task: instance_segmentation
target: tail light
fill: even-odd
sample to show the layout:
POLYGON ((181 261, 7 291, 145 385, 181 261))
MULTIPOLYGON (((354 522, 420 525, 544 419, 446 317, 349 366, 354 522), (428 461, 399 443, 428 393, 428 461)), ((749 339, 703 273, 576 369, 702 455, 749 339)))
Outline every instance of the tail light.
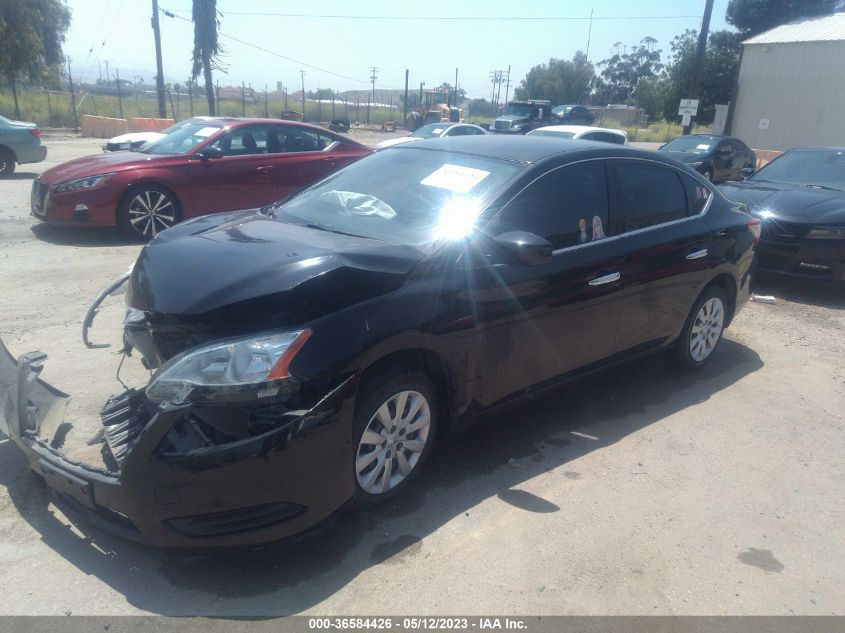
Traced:
POLYGON ((753 237, 755 244, 760 240, 761 234, 761 220, 755 217, 746 221, 745 225, 753 237))
POLYGON ((40 129, 36 128, 30 128, 29 133, 33 136, 40 141, 41 137, 40 129))

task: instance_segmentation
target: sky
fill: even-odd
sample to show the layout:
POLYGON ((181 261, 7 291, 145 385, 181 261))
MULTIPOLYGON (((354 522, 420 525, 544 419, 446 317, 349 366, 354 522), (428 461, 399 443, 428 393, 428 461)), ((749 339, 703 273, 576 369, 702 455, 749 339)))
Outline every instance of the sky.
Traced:
MULTIPOLYGON (((372 65, 377 67, 376 89, 403 89, 406 68, 410 70, 409 90, 418 90, 421 81, 431 88, 446 81, 453 85, 457 68, 459 85, 472 97, 490 97, 492 70, 511 68, 511 86, 518 83, 533 66, 555 58, 571 59, 576 50, 586 51, 589 39, 589 60, 597 63, 613 54, 613 44, 635 45, 647 35, 656 38, 666 60, 672 38, 687 28, 699 29, 705 0, 585 0, 580 2, 543 0, 464 0, 458 3, 398 0, 321 0, 313 3, 285 0, 218 0, 227 74, 218 73, 220 85, 239 85, 243 81, 257 90, 274 89, 279 80, 292 91, 300 89, 303 69, 305 89, 369 90, 372 65)), ((66 0, 73 13, 64 51, 72 60, 75 81, 93 81, 106 74, 106 60, 112 79, 117 68, 121 79, 155 81, 154 39, 150 24, 151 0, 66 0)), ((190 18, 191 0, 159 0, 160 6, 177 17, 160 16, 165 80, 184 84, 190 74, 193 28, 190 18)), ((724 16, 728 0, 715 0, 710 30, 728 29, 724 16)))

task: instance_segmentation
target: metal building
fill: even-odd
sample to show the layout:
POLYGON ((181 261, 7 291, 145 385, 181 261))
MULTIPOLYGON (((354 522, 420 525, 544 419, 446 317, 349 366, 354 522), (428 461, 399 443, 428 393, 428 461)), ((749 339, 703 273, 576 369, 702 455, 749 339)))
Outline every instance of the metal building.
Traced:
POLYGON ((758 149, 783 150, 801 146, 845 146, 845 12, 827 16, 802 20, 782 25, 744 41, 736 101, 731 124, 732 133, 751 147, 758 149))

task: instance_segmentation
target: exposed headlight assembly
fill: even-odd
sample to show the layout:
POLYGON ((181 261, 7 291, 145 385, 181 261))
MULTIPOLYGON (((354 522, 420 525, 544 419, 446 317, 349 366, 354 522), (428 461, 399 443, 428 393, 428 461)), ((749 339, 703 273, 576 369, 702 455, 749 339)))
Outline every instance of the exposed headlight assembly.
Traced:
POLYGON ((845 239, 845 227, 813 227, 810 231, 807 236, 808 239, 845 239))
POLYGON ((290 391, 297 384, 288 371, 290 362, 311 335, 310 329, 230 339, 190 350, 172 358, 159 369, 146 388, 146 395, 150 400, 180 403, 189 399, 193 402, 206 400, 221 401, 239 401, 274 397, 290 391))
POLYGON ((59 184, 54 191, 59 192, 65 192, 91 189, 100 185, 114 175, 113 173, 108 173, 74 180, 59 184))

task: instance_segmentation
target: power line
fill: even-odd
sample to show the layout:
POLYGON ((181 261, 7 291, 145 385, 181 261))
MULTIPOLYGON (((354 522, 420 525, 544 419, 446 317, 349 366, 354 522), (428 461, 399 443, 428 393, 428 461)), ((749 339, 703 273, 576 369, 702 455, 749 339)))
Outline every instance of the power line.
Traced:
MULTIPOLYGON (((701 19, 702 15, 640 16, 633 16, 619 15, 598 17, 582 16, 400 16, 376 15, 315 14, 265 12, 227 11, 220 14, 227 15, 234 15, 264 17, 275 17, 321 19, 366 20, 426 21, 581 21, 600 20, 634 20, 701 19)), ((187 12, 190 10, 176 10, 182 12, 187 12)))
MULTIPOLYGON (((371 83, 368 81, 345 75, 313 65, 304 62, 281 54, 228 34, 222 32, 218 32, 219 35, 227 38, 265 53, 308 68, 340 78, 363 84, 371 83)), ((161 12, 168 16, 190 23, 193 22, 191 20, 175 14, 171 11, 160 8, 161 12)), ((400 91, 400 88, 389 86, 384 87, 400 91)))

